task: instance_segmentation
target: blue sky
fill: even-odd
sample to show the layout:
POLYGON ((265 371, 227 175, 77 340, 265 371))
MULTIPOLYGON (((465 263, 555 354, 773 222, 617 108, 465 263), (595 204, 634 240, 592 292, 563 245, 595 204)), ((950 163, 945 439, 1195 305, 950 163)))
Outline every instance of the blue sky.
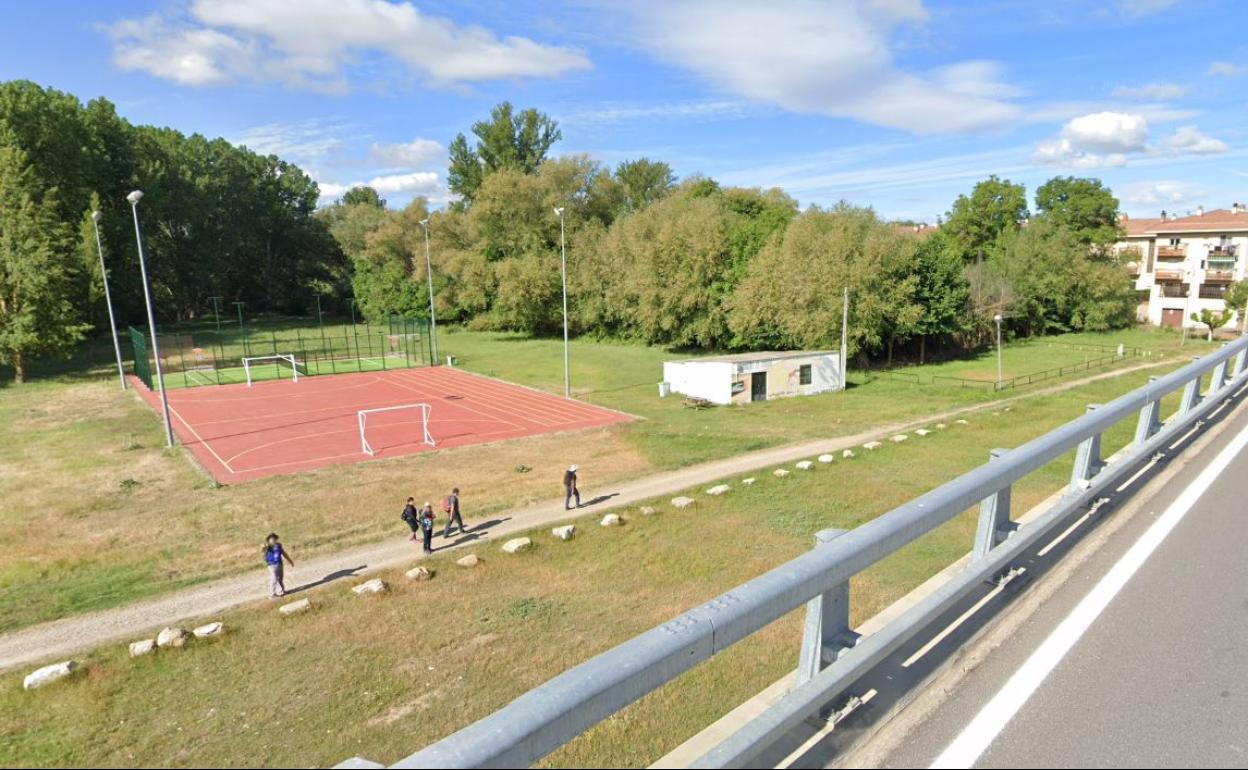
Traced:
POLYGON ((559 120, 564 136, 555 153, 587 153, 607 165, 640 155, 668 161, 682 178, 699 172, 736 186, 781 186, 804 205, 849 200, 891 217, 933 221, 978 180, 994 173, 1027 184, 1029 191, 1057 173, 1099 177, 1115 190, 1127 212, 1140 217, 1248 200, 1248 47, 1243 38, 1248 2, 1207 0, 799 0, 634 0, 628 4, 582 0, 544 2, 352 0, 149 0, 136 2, 6 1, 0 7, 0 79, 25 78, 87 98, 107 96, 129 120, 226 138, 295 161, 315 176, 329 198, 354 183, 374 183, 394 205, 421 194, 445 202, 445 146, 500 100, 541 109, 559 120))

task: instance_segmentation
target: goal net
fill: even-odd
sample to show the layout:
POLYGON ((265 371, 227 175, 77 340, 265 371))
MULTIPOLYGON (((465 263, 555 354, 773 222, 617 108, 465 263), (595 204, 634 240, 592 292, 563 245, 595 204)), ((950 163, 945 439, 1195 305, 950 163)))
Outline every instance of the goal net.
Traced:
MULTIPOLYGON (((292 353, 266 356, 246 357, 242 359, 246 376, 247 386, 251 387, 258 374, 267 374, 270 367, 276 368, 277 377, 283 379, 287 376, 284 370, 288 367, 294 382, 298 383, 300 364, 292 353)), ((260 379, 270 379, 267 377, 260 377, 260 379)))
MULTIPOLYGON (((429 430, 429 421, 432 407, 426 403, 416 403, 382 408, 359 410, 357 415, 362 453, 375 457, 376 448, 370 441, 370 434, 375 441, 382 430, 392 435, 398 431, 419 431, 420 441, 428 446, 437 446, 429 430), (412 413, 404 418, 396 419, 377 418, 377 415, 400 412, 407 411, 412 413), (371 435, 369 420, 370 415, 374 415, 371 435)), ((411 443, 406 441, 399 443, 411 443)))

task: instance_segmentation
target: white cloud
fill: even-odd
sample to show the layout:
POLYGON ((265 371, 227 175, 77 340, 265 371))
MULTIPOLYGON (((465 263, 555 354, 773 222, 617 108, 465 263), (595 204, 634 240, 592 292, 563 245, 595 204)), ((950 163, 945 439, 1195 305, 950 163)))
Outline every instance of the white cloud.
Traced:
POLYGON ((1206 136, 1194 125, 1181 126, 1170 136, 1162 140, 1162 148, 1175 155, 1200 154, 1217 154, 1225 152, 1229 149, 1227 144, 1223 141, 1206 136))
POLYGON ((323 162, 326 157, 343 152, 344 143, 340 136, 347 131, 347 127, 320 120, 313 120, 297 124, 267 124, 248 128, 229 140, 234 144, 244 146, 260 154, 276 155, 287 161, 302 164, 323 162))
POLYGON ((1248 65, 1237 65, 1229 62, 1221 61, 1216 61, 1210 64, 1207 74, 1213 76, 1217 76, 1236 77, 1248 74, 1248 65))
POLYGON ((1180 207, 1191 204, 1205 196, 1204 191, 1195 185, 1177 181, 1146 181, 1126 184, 1117 191, 1120 198, 1124 203, 1140 206, 1157 206, 1180 207))
POLYGON ((1151 83, 1136 87, 1118 87, 1112 94, 1117 98, 1145 101, 1168 101, 1179 98, 1187 94, 1189 90, 1187 87, 1171 83, 1151 83))
POLYGON ((1071 120, 1062 128, 1062 138, 1069 141, 1072 146, 1080 150, 1107 153, 1121 153, 1141 151, 1146 147, 1148 132, 1148 121, 1141 115, 1116 112, 1100 112, 1086 115, 1071 120))
POLYGON ((447 149, 440 143, 429 139, 415 138, 410 142, 393 144, 375 143, 370 146, 369 161, 383 166, 415 169, 446 162, 447 158, 447 149))
POLYGON ((1066 167, 1080 169, 1091 169, 1109 166, 1118 167, 1126 165, 1126 156, 1121 153, 1101 154, 1082 149, 1069 139, 1064 137, 1058 139, 1041 142, 1033 152, 1032 159, 1037 165, 1066 167))
POLYGON ((921 3, 911 0, 793 0, 761 4, 747 0, 695 0, 683 3, 650 2, 632 5, 639 42, 660 57, 694 73, 725 92, 792 111, 842 117, 918 133, 947 133, 997 128, 1016 123, 1023 115, 1018 106, 1007 101, 1017 90, 1000 83, 1000 66, 991 62, 963 62, 929 72, 904 71, 893 62, 890 37, 898 25, 925 21, 927 14, 921 3))
POLYGON ((194 0, 183 16, 167 18, 158 15, 121 21, 104 28, 115 44, 115 64, 125 71, 141 71, 188 86, 220 85, 245 80, 282 83, 293 87, 339 93, 350 88, 347 68, 365 54, 382 55, 402 63, 409 72, 431 85, 441 86, 520 77, 552 77, 591 66, 586 56, 578 51, 517 36, 499 37, 483 27, 457 25, 449 19, 423 13, 410 2, 369 0, 194 0))
POLYGON ((611 124, 639 120, 700 120, 741 118, 763 111, 747 102, 738 100, 711 100, 696 102, 662 103, 649 105, 629 104, 607 104, 592 108, 580 110, 559 116, 560 124, 575 124, 594 125, 611 124))
POLYGON ((369 180, 346 183, 338 183, 330 181, 318 181, 322 201, 337 198, 354 187, 365 186, 371 187, 383 195, 423 196, 432 199, 440 199, 445 196, 445 190, 439 180, 439 175, 435 172, 415 172, 413 173, 378 176, 369 180))

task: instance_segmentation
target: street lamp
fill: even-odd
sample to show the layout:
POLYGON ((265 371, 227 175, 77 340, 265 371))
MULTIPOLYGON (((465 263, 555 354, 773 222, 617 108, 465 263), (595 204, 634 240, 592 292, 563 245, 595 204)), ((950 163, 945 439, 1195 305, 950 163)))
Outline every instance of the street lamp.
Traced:
POLYGON ((1002 315, 998 313, 994 317, 997 329, 997 350, 998 366, 997 389, 1000 390, 1003 381, 1002 370, 1002 323, 1003 319, 1002 315))
POLYGON ((561 265, 562 287, 563 321, 564 351, 565 386, 565 398, 570 398, 570 379, 568 333, 567 292, 566 269, 566 248, 565 244, 564 207, 556 207, 553 212, 558 216, 560 221, 561 243, 561 265))
POLYGON ((110 324, 110 330, 113 339, 121 386, 123 390, 127 389, 117 331, 113 308, 111 302, 111 293, 109 288, 108 277, 102 247, 102 242, 99 231, 98 224, 102 217, 101 212, 97 210, 92 212, 91 217, 94 226, 101 266, 101 272, 110 324))
POLYGON ((152 350, 156 368, 159 391, 161 396, 167 447, 173 447, 173 438, 167 394, 165 386, 154 317, 154 313, 145 263, 145 259, 137 206, 144 194, 140 191, 135 190, 126 197, 132 208, 136 234, 136 239, 152 343, 152 350))
POLYGON ((439 361, 436 338, 436 320, 434 306, 434 301, 430 255, 429 244, 429 217, 419 222, 424 229, 428 285, 430 311, 431 329, 431 351, 434 365, 439 361))

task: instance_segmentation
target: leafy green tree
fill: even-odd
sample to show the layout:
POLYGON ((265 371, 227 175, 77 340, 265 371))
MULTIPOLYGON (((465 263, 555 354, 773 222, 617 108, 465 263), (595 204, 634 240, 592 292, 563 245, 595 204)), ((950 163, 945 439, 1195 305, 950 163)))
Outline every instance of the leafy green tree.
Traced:
POLYGON ((386 205, 386 201, 380 197, 378 193, 374 188, 367 186, 358 186, 352 188, 342 195, 340 203, 345 206, 365 205, 380 209, 385 209, 386 205))
POLYGON ((1198 312, 1193 312, 1190 316, 1192 320, 1206 326, 1208 330, 1207 335, 1207 340, 1212 341, 1216 330, 1230 322, 1234 316, 1235 311, 1231 309, 1220 310, 1215 310, 1207 308, 1203 308, 1198 312))
POLYGON ((963 261, 959 252, 946 235, 938 232, 920 241, 917 248, 917 283, 915 298, 922 308, 922 314, 915 326, 915 332, 920 338, 920 363, 925 361, 927 338, 956 334, 965 330, 967 309, 970 298, 970 286, 964 272, 963 261))
POLYGON ((645 158, 634 160, 624 161, 618 164, 615 171, 615 178, 623 187, 624 209, 630 212, 640 210, 662 198, 674 189, 676 178, 669 164, 645 158))
POLYGON ((976 184, 970 196, 960 195, 953 204, 942 229, 951 235, 966 260, 981 263, 1003 235, 1016 231, 1028 217, 1025 187, 999 178, 994 175, 976 184))
POLYGON ((557 122, 546 115, 532 108, 516 113, 510 102, 503 102, 492 109, 490 120, 476 122, 471 129, 477 139, 474 148, 462 132, 449 145, 450 164, 447 178, 449 190, 460 196, 463 206, 469 206, 473 203, 484 180, 488 175, 504 169, 512 169, 531 174, 536 172, 553 144, 562 138, 557 122))
POLYGON ((428 312, 428 296, 425 282, 423 229, 418 223, 429 216, 426 200, 417 198, 402 210, 384 218, 381 226, 367 236, 365 248, 354 259, 353 287, 355 300, 364 317, 378 323, 391 314, 414 318, 425 318, 428 312))
POLYGON ((30 360, 35 357, 65 352, 82 338, 89 326, 81 321, 75 309, 72 295, 75 282, 71 229, 61 220, 54 191, 43 192, 22 151, 13 147, 0 145, 0 352, 14 368, 16 383, 26 382, 30 360))
POLYGON ((1067 177, 1054 177, 1036 190, 1036 205, 1039 215, 1073 231, 1080 242, 1102 250, 1119 239, 1123 233, 1118 223, 1119 202, 1110 190, 1104 186, 1099 179, 1067 177))

